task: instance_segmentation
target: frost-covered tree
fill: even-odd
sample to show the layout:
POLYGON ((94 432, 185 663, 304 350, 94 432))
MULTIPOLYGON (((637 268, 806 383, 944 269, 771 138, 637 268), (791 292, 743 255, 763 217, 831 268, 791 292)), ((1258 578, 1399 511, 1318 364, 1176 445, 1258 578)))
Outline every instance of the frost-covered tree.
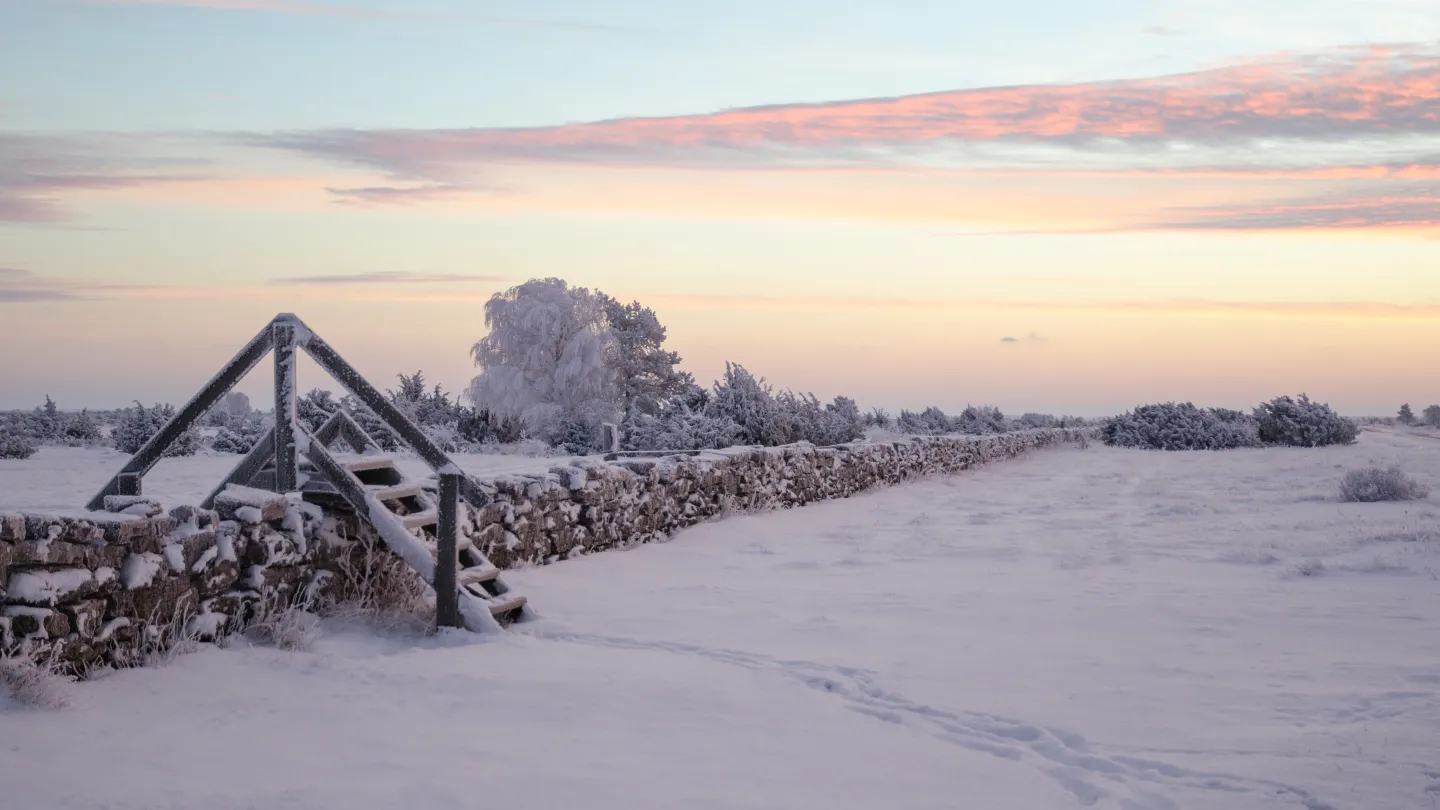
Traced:
POLYGON ((1397 418, 1400 423, 1406 425, 1411 425, 1415 423, 1415 417, 1413 411, 1408 403, 1403 403, 1398 412, 1397 418))
POLYGON ((1440 427, 1440 405, 1432 405, 1425 408, 1422 414, 1426 425, 1436 427, 1440 427))
POLYGON ((551 438, 566 420, 594 424, 613 417, 617 411, 613 372, 605 363, 613 337, 606 321, 604 296, 584 288, 573 288, 560 278, 529 281, 493 296, 485 305, 485 321, 490 332, 472 347, 472 356, 481 370, 468 390, 473 403, 502 419, 517 418, 544 437, 551 438))
POLYGON ((627 305, 605 295, 603 308, 612 339, 607 361, 614 377, 615 390, 621 411, 627 415, 637 410, 643 413, 657 413, 662 400, 682 394, 695 384, 692 375, 675 367, 682 360, 677 352, 665 350, 666 329, 659 321, 653 310, 633 301, 627 305))
POLYGON ((47 393, 43 407, 36 407, 35 415, 41 439, 47 441, 54 441, 60 438, 63 428, 63 416, 59 411, 58 406, 47 393))

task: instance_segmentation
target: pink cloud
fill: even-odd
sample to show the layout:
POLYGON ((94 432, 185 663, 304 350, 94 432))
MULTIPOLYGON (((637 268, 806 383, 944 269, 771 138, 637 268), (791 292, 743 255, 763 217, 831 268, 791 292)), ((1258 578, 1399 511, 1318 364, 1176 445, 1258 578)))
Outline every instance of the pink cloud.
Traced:
POLYGON ((658 118, 634 118, 537 128, 433 130, 335 130, 256 136, 252 142, 358 163, 404 177, 451 181, 468 164, 529 161, 675 165, 783 165, 892 163, 939 148, 980 144, 1038 145, 1089 150, 1141 149, 1182 142, 1240 146, 1256 139, 1288 138, 1321 143, 1379 136, 1402 137, 1440 133, 1440 51, 1428 46, 1370 46, 1304 56, 1292 56, 1181 75, 1120 81, 960 90, 890 98, 746 108, 708 114, 658 118))

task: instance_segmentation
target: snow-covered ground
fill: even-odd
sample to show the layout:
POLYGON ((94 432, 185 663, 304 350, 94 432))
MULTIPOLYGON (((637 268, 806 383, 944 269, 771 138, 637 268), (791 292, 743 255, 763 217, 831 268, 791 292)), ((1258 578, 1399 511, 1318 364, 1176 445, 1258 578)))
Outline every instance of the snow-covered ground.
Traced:
MULTIPOLYGON (((36 455, 27 460, 0 459, 0 509, 63 512, 82 510, 84 505, 128 460, 130 456, 109 448, 42 447, 36 455)), ((143 492, 169 506, 200 503, 237 464, 241 456, 230 454, 202 454, 193 456, 162 459, 143 479, 143 492)), ((479 477, 515 473, 541 473, 554 466, 568 463, 568 457, 538 457, 496 454, 453 454, 453 458, 462 469, 479 477)), ((427 476, 431 472, 423 461, 413 456, 399 455, 396 463, 409 476, 427 476)))
POLYGON ((499 637, 382 638, 333 627, 311 654, 240 645, 181 657, 162 668, 119 672, 73 688, 67 711, 0 710, 0 808, 388 809, 393 808, 868 808, 1006 808, 1412 810, 1440 806, 1440 511, 1434 504, 1339 504, 1334 493, 1345 468, 1391 462, 1440 490, 1440 441, 1422 434, 1367 430, 1356 447, 1188 453, 1067 449, 805 509, 729 519, 690 529, 669 542, 506 574, 545 617, 499 637))

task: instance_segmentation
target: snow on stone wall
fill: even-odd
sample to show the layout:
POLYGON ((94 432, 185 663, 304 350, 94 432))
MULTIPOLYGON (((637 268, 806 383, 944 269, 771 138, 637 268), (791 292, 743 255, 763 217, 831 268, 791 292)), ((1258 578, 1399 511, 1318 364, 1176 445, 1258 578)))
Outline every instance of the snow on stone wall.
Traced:
MULTIPOLYGON (((78 673, 99 665, 132 666, 184 638, 204 640, 238 629, 273 606, 342 586, 336 564, 374 535, 350 513, 332 511, 279 494, 231 486, 208 511, 182 505, 168 511, 143 497, 107 497, 104 511, 67 516, 0 513, 0 655, 51 656, 78 673)), ((468 512, 461 531, 499 568, 543 564, 579 554, 665 539, 681 529, 732 512, 795 507, 926 476, 959 472, 986 462, 1014 458, 1040 448, 1094 437, 1092 428, 1035 430, 987 436, 930 436, 820 448, 804 443, 772 448, 741 448, 653 458, 577 459, 539 475, 511 475, 476 481, 491 503, 468 512)))

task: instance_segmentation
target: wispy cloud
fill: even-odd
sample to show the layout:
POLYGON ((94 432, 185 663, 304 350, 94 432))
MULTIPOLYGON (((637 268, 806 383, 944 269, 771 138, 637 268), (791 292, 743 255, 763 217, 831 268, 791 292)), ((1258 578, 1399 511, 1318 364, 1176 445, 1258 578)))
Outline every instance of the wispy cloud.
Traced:
POLYGON ((325 191, 338 199, 333 201, 339 204, 367 207, 383 205, 407 204, 451 199, 478 190, 477 186, 470 184, 442 183, 413 186, 373 186, 349 188, 326 187, 325 191))
POLYGON ((176 288, 151 285, 137 285, 71 277, 44 276, 25 269, 9 267, 0 267, 0 304, 7 303, 62 302, 105 300, 126 297, 161 295, 176 288))
POLYGON ((64 221, 68 215, 61 198, 76 191, 108 190, 206 179, 197 170, 203 165, 195 161, 145 156, 135 148, 138 143, 149 140, 148 136, 121 136, 93 135, 80 137, 27 135, 0 133, 0 222, 18 222, 39 223, 64 221))
POLYGON ((1321 152, 1351 139, 1369 139, 1370 155, 1423 146, 1433 152, 1435 135, 1440 134, 1440 48, 1424 45, 1358 47, 1308 55, 1296 55, 1181 75, 1135 80, 963 90, 843 102, 765 106, 689 116, 624 119, 549 127, 439 130, 330 130, 250 136, 248 142, 369 166, 396 177, 445 182, 466 177, 470 166, 505 162, 576 162, 628 165, 704 166, 925 165, 1026 165, 1075 168, 1079 153, 1101 168, 1132 165, 1137 158, 1158 168, 1190 166, 1196 144, 1220 149, 1200 156, 1225 156, 1244 165, 1273 166, 1295 155, 1276 154, 1275 140, 1307 143, 1321 152), (1373 140, 1393 139, 1383 150, 1373 140))
MULTIPOLYGON (((1049 300, 922 298, 770 296, 706 294, 646 294, 644 299, 679 306, 730 308, 829 309, 882 309, 1085 312, 1145 315, 1187 314, 1192 315, 1249 315, 1267 317, 1316 317, 1378 319, 1431 319, 1440 317, 1440 302, 1412 303, 1395 303, 1379 301, 1255 301, 1206 299, 1102 300, 1049 300)), ((1025 340, 1044 341, 1041 336, 1032 332, 1025 340)))
POLYGON ((481 16, 465 14, 436 14, 402 10, 326 3, 294 2, 287 0, 90 0, 90 4, 108 5, 157 6, 173 6, 228 11, 264 12, 371 20, 387 20, 441 23, 459 23, 516 28, 604 31, 624 30, 615 26, 591 22, 481 16))
POLYGON ((503 276, 476 274, 431 273, 420 273, 401 271, 374 271, 365 273, 316 275, 270 279, 270 285, 320 285, 333 286, 399 284, 490 284, 507 283, 514 280, 503 276))
POLYGON ((1258 230, 1400 228, 1440 228, 1440 184, 1427 184, 1422 187, 1377 188, 1373 186, 1305 198, 1283 200, 1263 205, 1242 205, 1184 209, 1175 212, 1178 217, 1160 223, 1156 228, 1188 230, 1258 230))

